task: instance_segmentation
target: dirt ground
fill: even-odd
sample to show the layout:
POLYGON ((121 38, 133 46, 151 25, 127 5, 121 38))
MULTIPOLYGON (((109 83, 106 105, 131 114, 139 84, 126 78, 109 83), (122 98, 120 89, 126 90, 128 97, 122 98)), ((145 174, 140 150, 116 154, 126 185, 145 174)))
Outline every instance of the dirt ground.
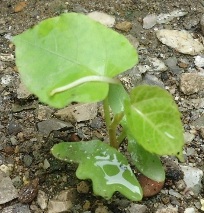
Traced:
MULTIPOLYGON (((117 22, 127 21, 132 23, 132 28, 128 32, 119 31, 125 35, 130 34, 138 39, 139 45, 138 49, 140 58, 140 63, 145 65, 147 56, 166 59, 170 57, 176 57, 178 62, 188 61, 187 66, 179 73, 174 73, 169 69, 162 73, 153 73, 174 96, 182 113, 182 118, 184 125, 185 132, 190 132, 189 137, 193 135, 193 140, 185 148, 185 152, 189 148, 193 149, 192 154, 187 155, 185 165, 191 165, 204 171, 204 163, 203 159, 204 153, 202 136, 199 131, 191 128, 191 123, 203 114, 203 108, 188 107, 193 99, 203 98, 203 95, 194 94, 190 96, 184 95, 179 88, 179 79, 182 72, 186 72, 193 67, 194 57, 182 54, 162 44, 156 37, 153 28, 146 30, 143 29, 143 18, 149 14, 155 14, 168 13, 177 9, 188 12, 185 16, 173 19, 171 22, 158 25, 154 28, 176 29, 180 30, 184 29, 197 35, 202 35, 201 29, 199 21, 204 11, 204 2, 197 0, 179 0, 175 1, 169 0, 89 0, 27 0, 18 8, 20 1, 14 0, 0 0, 0 52, 1 56, 8 56, 8 59, 0 60, 0 165, 11 165, 12 169, 9 173, 9 177, 13 180, 14 185, 18 190, 22 188, 23 184, 27 181, 39 178, 38 188, 46 193, 49 199, 53 198, 62 190, 69 188, 76 188, 77 184, 82 182, 75 177, 76 166, 63 163, 58 161, 51 156, 50 151, 51 147, 56 143, 62 140, 70 140, 77 137, 81 139, 97 138, 102 139, 106 133, 103 122, 101 120, 101 112, 98 113, 97 124, 93 124, 93 120, 82 122, 71 128, 69 127, 55 131, 48 135, 39 131, 38 123, 45 119, 53 118, 56 110, 47 108, 43 111, 44 104, 38 102, 37 98, 32 95, 27 98, 19 98, 17 92, 20 81, 14 58, 14 46, 10 41, 11 37, 20 33, 33 26, 46 18, 53 17, 65 12, 69 12, 88 13, 94 11, 101 11, 106 13, 115 17, 117 22), (8 84, 3 84, 3 79, 7 79, 8 76, 10 80, 8 84), (49 163, 49 167, 45 169, 47 161, 49 163)), ((188 193, 184 189, 180 189, 176 183, 183 178, 178 168, 174 166, 174 159, 168 158, 164 158, 164 164, 167 165, 171 164, 171 170, 167 171, 167 176, 164 188, 158 195, 150 198, 146 198, 137 204, 145 205, 147 208, 146 212, 155 212, 160 208, 164 208, 170 206, 178 208, 177 212, 183 213, 187 207, 193 207, 196 212, 201 212, 200 198, 204 198, 204 191, 203 187, 197 195, 188 193), (172 189, 176 193, 170 193, 172 189)), ((88 192, 84 193, 78 193, 72 202, 74 203, 71 212, 102 212, 125 213, 129 212, 128 208, 132 203, 120 195, 116 193, 111 200, 107 201, 102 198, 93 195, 90 182, 86 182, 89 188, 88 192), (105 207, 100 211, 100 206, 105 207)), ((48 212, 48 209, 42 210, 39 206, 35 197, 32 202, 27 204, 31 212, 48 212)), ((3 209, 19 203, 18 198, 4 204, 0 205, 0 212, 8 212, 3 209)), ((13 209, 12 212, 22 212, 13 209)))

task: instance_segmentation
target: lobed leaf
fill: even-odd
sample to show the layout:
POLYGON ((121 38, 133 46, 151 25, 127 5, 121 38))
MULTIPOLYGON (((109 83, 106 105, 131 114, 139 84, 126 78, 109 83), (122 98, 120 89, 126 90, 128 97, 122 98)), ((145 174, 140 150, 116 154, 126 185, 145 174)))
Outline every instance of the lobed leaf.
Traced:
POLYGON ((180 115, 177 106, 170 94, 166 91, 158 87, 145 85, 137 87, 133 89, 130 95, 130 101, 125 101, 125 113, 127 121, 128 126, 131 133, 134 138, 143 148, 149 152, 154 153, 160 155, 173 155, 177 156, 181 160, 183 160, 182 149, 184 144, 182 122, 181 124, 180 115))
POLYGON ((85 142, 63 142, 56 145, 51 150, 53 155, 57 158, 69 162, 74 162, 79 163, 76 174, 79 179, 91 179, 93 183, 93 190, 96 195, 99 195, 107 199, 110 199, 114 192, 118 191, 129 199, 135 201, 142 199, 142 190, 125 157, 115 149, 109 146, 109 145, 97 140, 85 142))
POLYGON ((16 47, 16 63, 22 80, 28 89, 34 94, 38 96, 41 101, 54 107, 61 108, 72 102, 94 102, 103 100, 108 95, 109 84, 105 82, 90 82, 84 83, 59 93, 51 95, 55 89, 63 87, 72 83, 82 78, 89 76, 113 77, 132 67, 138 60, 137 54, 135 49, 125 37, 82 14, 72 13, 68 13, 60 16, 48 19, 43 21, 37 25, 23 33, 14 37, 13 41, 16 47))

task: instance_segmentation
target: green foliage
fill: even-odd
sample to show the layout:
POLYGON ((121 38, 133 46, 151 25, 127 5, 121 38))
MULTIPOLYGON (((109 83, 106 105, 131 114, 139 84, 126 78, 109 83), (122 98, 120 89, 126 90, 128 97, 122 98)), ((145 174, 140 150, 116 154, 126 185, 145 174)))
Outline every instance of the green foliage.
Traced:
POLYGON ((125 156, 117 150, 124 139, 127 138, 128 142, 127 150, 130 154, 130 163, 146 176, 156 181, 164 181, 165 175, 159 156, 164 155, 175 155, 182 161, 183 130, 178 109, 173 99, 168 92, 158 87, 145 85, 133 89, 129 95, 118 80, 114 77, 132 67, 138 62, 137 52, 125 37, 81 14, 69 13, 50 19, 44 20, 33 28, 13 38, 13 42, 16 46, 16 61, 22 80, 31 92, 38 96, 40 101, 57 108, 61 108, 72 102, 90 102, 103 101, 105 117, 110 140, 109 145, 98 140, 85 142, 62 142, 52 147, 52 154, 58 159, 79 164, 76 174, 79 179, 91 179, 93 183, 93 190, 96 195, 100 195, 109 200, 114 192, 118 191, 131 200, 142 200, 141 188, 125 156), (123 129, 120 135, 116 135, 118 125, 121 125, 123 129), (114 117, 111 120, 110 108, 114 117))
POLYGON ((13 41, 16 46, 16 63, 20 71, 22 79, 30 91, 38 96, 40 100, 54 107, 61 108, 72 102, 94 102, 103 100, 107 96, 109 84, 108 82, 91 81, 91 78, 86 82, 59 93, 52 95, 53 90, 70 84, 78 80, 88 76, 93 76, 103 77, 113 77, 132 67, 138 60, 137 54, 135 50, 130 44, 125 37, 113 31, 83 15, 74 13, 64 14, 60 16, 43 21, 33 28, 21 34, 14 37, 13 41))
POLYGON ((52 148, 52 154, 57 158, 69 162, 75 162, 79 163, 78 170, 77 168, 76 174, 79 179, 91 179, 93 183, 93 190, 96 195, 100 195, 107 199, 110 199, 114 192, 118 191, 131 200, 142 200, 142 191, 136 178, 129 165, 127 160, 124 155, 123 155, 115 149, 104 143, 100 141, 94 140, 93 141, 81 142, 77 142, 68 143, 64 142, 56 145, 52 148))

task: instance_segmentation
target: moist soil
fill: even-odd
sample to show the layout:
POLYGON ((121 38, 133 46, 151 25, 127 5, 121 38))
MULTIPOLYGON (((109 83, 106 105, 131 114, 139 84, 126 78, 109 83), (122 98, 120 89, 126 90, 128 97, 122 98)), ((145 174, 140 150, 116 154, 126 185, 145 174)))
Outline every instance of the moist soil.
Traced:
MULTIPOLYGON (((43 20, 52 17, 68 12, 88 13, 94 11, 101 11, 115 17, 117 22, 127 21, 132 23, 132 28, 128 32, 119 31, 125 35, 130 34, 138 39, 139 43, 139 49, 140 63, 145 63, 145 58, 148 56, 159 58, 176 57, 178 61, 188 61, 187 67, 184 67, 184 73, 191 65, 193 68, 193 57, 182 54, 160 43, 156 37, 153 29, 143 30, 142 23, 143 18, 149 14, 155 14, 168 13, 177 9, 188 12, 187 16, 176 18, 170 22, 160 25, 156 25, 155 28, 179 29, 177 30, 185 29, 198 35, 202 35, 199 22, 204 10, 203 1, 193 0, 179 0, 175 1, 167 0, 157 0, 153 1, 143 0, 94 0, 90 1, 86 0, 75 0, 71 1, 55 0, 50 1, 30 0, 23 2, 26 6, 17 10, 20 1, 12 0, 0 0, 0 53, 12 56, 9 60, 0 61, 0 78, 12 77, 10 83, 6 85, 2 83, 0 85, 0 165, 13 165, 9 175, 17 189, 20 190, 25 182, 34 180, 37 176, 39 179, 38 188, 46 193, 49 199, 53 198, 62 190, 70 188, 76 188, 81 181, 76 178, 75 173, 77 166, 58 161, 49 153, 52 146, 60 141, 87 140, 95 138, 103 140, 106 136, 105 126, 102 119, 102 113, 99 106, 97 117, 93 120, 76 123, 71 127, 64 128, 60 130, 54 131, 47 135, 39 131, 38 123, 45 119, 54 118, 55 109, 47 109, 46 114, 41 111, 43 104, 39 102, 35 96, 31 95, 27 98, 19 98, 16 91, 19 87, 20 79, 13 57, 15 48, 9 39, 13 36, 19 34, 43 20), (47 169, 46 165, 47 161, 49 165, 47 169), (195 20, 194 25, 192 20, 195 20)), ((172 189, 179 192, 179 190, 175 183, 183 178, 182 173, 174 164, 177 160, 173 158, 167 157, 163 160, 166 168, 171 168, 166 170, 166 180, 163 190, 158 194, 154 196, 135 203, 147 206, 147 212, 156 212, 160 207, 177 206, 179 212, 184 212, 187 207, 195 207, 195 212, 199 212, 201 207, 200 198, 204 197, 204 189, 197 195, 182 191, 180 198, 175 194, 167 193, 172 189)), ((117 192, 112 199, 108 201, 96 196, 92 193, 91 182, 87 181, 89 190, 84 193, 78 193, 73 202, 74 206, 70 212, 84 212, 86 211, 95 212, 99 206, 105 206, 104 212, 124 213, 129 211, 126 210, 132 203, 117 192)), ((162 73, 155 73, 155 75, 173 95, 178 105, 182 112, 182 119, 185 131, 191 131, 190 123, 202 114, 202 110, 198 112, 195 108, 184 107, 183 103, 192 99, 201 98, 195 94, 191 96, 186 96, 179 90, 179 75, 168 70, 162 73)), ((185 165, 192 165, 202 170, 204 166, 203 160, 204 150, 200 148, 204 141, 198 131, 194 130, 194 138, 190 145, 186 145, 185 150, 190 147, 194 150, 193 154, 186 156, 186 160, 185 165)), ((48 212, 48 210, 41 210, 35 198, 28 204, 31 212, 48 212)), ((0 206, 0 213, 5 208, 20 202, 16 199, 0 206)))

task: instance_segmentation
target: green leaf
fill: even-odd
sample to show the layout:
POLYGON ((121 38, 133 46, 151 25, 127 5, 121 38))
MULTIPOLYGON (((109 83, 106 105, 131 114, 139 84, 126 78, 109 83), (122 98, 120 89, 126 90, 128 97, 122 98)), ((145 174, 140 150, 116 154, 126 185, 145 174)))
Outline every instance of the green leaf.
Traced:
POLYGON ((127 121, 128 126, 131 133, 134 138, 143 148, 149 152, 154 153, 160 155, 173 155, 177 156, 181 160, 183 160, 182 149, 184 144, 183 133, 183 129, 178 108, 170 94, 166 91, 158 87, 154 86, 143 85, 133 89, 130 95, 130 101, 125 101, 125 113, 127 121))
POLYGON ((93 183, 93 190, 96 195, 99 195, 107 199, 110 199, 114 192, 118 191, 129 199, 135 201, 142 199, 142 191, 140 186, 127 161, 125 157, 115 149, 109 146, 109 145, 97 140, 92 141, 84 142, 63 142, 56 145, 52 148, 52 154, 57 158, 69 162, 75 162, 79 163, 76 174, 79 179, 91 179, 93 183))
POLYGON ((41 101, 54 107, 61 108, 72 102, 94 102, 103 100, 108 95, 109 83, 102 77, 112 78, 130 68, 138 61, 136 50, 125 37, 93 20, 86 16, 81 14, 72 13, 68 13, 57 17, 48 19, 43 21, 34 27, 21 34, 14 37, 13 41, 16 46, 16 63, 20 73, 22 80, 28 89, 34 94, 38 96, 41 101), (76 85, 57 93, 53 91, 60 88, 69 85, 74 82, 76 85), (103 80, 101 83, 100 80, 89 82, 86 78, 90 76, 95 76, 103 80), (85 78, 86 82, 80 80, 85 78))
POLYGON ((128 150, 131 155, 131 157, 132 161, 139 171, 147 177, 155 181, 160 182, 164 181, 165 179, 165 172, 160 160, 158 156, 147 151, 132 138, 129 135, 128 138, 128 150))

